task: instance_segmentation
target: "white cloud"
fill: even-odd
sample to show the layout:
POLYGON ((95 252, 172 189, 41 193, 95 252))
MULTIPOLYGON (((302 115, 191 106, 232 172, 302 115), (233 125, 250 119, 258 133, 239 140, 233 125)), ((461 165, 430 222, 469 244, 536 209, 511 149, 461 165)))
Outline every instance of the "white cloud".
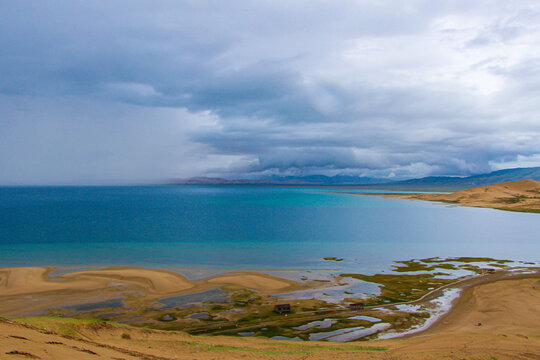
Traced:
POLYGON ((493 170, 499 170, 513 168, 538 167, 540 166, 540 153, 536 154, 530 155, 529 156, 517 155, 514 159, 510 160, 502 161, 490 161, 490 165, 493 170))
POLYGON ((134 3, 130 1, 84 3, 58 0, 40 3, 21 1, 3 4, 0 19, 4 30, 0 35, 0 150, 0 183, 113 181, 118 182, 153 181, 182 176, 267 174, 273 172, 350 173, 383 176, 465 175, 520 163, 534 164, 540 151, 540 102, 540 4, 536 1, 423 1, 277 1, 264 3, 239 0, 225 3, 217 1, 134 3))
POLYGON ((163 95, 156 91, 154 87, 150 85, 133 82, 117 82, 113 83, 104 84, 104 93, 103 95, 112 97, 113 98, 142 98, 153 97, 163 95))
POLYGON ((147 183, 166 181, 180 177, 186 177, 220 167, 228 167, 241 157, 237 156, 214 154, 210 146, 190 141, 190 131, 212 126, 216 123, 215 116, 209 112, 191 113, 181 108, 146 107, 91 100, 53 98, 12 97, 0 96, 0 170, 0 184, 60 184, 147 183))

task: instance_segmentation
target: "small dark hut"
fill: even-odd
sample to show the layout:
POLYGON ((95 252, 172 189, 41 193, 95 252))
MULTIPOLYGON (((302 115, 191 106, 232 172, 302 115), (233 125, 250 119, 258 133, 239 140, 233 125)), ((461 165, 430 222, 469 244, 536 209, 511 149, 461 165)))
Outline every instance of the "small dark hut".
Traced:
POLYGON ((360 302, 361 303, 353 303, 349 304, 349 309, 352 310, 363 310, 365 306, 365 304, 360 302))
POLYGON ((289 313, 291 311, 291 307, 290 304, 279 304, 274 306, 274 312, 278 313, 279 314, 289 313))

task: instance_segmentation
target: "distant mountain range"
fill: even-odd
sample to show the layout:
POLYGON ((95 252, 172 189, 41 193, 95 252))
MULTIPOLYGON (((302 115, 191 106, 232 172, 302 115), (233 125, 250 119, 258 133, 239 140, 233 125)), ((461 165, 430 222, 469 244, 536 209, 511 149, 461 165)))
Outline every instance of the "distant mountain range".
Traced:
POLYGON ((372 189, 403 190, 459 190, 473 187, 484 186, 502 182, 516 181, 528 179, 540 181, 540 167, 535 167, 531 168, 520 168, 500 170, 489 173, 465 177, 434 176, 400 181, 389 181, 388 179, 365 177, 340 175, 332 176, 316 175, 302 176, 271 177, 262 179, 232 179, 199 177, 183 180, 174 181, 173 184, 190 185, 263 185, 286 186, 325 186, 358 187, 372 189))
POLYGON ((500 170, 485 174, 481 174, 467 177, 427 177, 418 179, 414 179, 384 184, 383 188, 390 188, 402 190, 414 190, 419 189, 434 190, 438 189, 445 190, 458 190, 481 186, 485 186, 503 182, 517 181, 529 179, 532 180, 540 180, 540 167, 534 167, 532 168, 519 168, 500 170))
POLYGON ((292 186, 296 185, 313 186, 352 186, 365 185, 384 184, 388 183, 388 179, 365 177, 338 175, 330 177, 323 175, 311 175, 307 176, 290 176, 280 177, 276 176, 260 179, 228 179, 220 178, 198 177, 176 181, 175 184, 190 185, 277 185, 292 186))

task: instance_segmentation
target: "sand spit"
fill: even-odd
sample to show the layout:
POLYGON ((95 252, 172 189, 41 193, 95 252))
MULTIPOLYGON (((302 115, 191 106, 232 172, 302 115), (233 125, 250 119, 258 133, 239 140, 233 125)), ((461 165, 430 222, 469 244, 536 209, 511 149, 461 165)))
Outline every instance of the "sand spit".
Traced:
POLYGON ((166 271, 140 268, 127 268, 113 268, 91 271, 82 271, 70 273, 60 276, 60 278, 71 280, 74 282, 83 281, 95 281, 101 283, 119 282, 128 285, 133 285, 144 289, 150 294, 159 296, 183 292, 183 291, 194 288, 197 284, 189 281, 180 275, 166 271))
POLYGON ((238 274, 218 276, 207 280, 207 283, 221 285, 236 285, 241 287, 255 290, 261 292, 271 292, 283 290, 295 285, 294 281, 274 277, 269 275, 258 273, 254 274, 246 273, 242 273, 238 274))
POLYGON ((481 187, 477 187, 464 190, 449 194, 413 194, 409 193, 405 194, 355 193, 353 194, 376 196, 381 196, 391 198, 413 199, 417 200, 436 201, 465 206, 493 208, 498 209, 505 210, 529 212, 540 212, 540 181, 526 180, 502 183, 481 187))
POLYGON ((281 291, 292 291, 304 288, 304 285, 294 281, 275 277, 266 274, 246 272, 221 275, 199 281, 190 281, 176 273, 162 270, 131 267, 110 267, 103 269, 78 271, 50 277, 50 272, 55 268, 49 267, 31 267, 26 268, 10 268, 0 269, 0 297, 5 298, 0 304, 0 314, 8 316, 31 314, 41 308, 93 301, 93 302, 122 297, 127 293, 137 297, 142 302, 150 302, 161 298, 173 296, 198 293, 225 285, 230 285, 255 290, 262 293, 272 294, 281 291))
POLYGON ((540 351, 540 274, 522 274, 491 278, 485 282, 465 287, 449 312, 427 330, 404 339, 379 340, 347 343, 278 341, 255 337, 193 336, 178 331, 163 331, 144 329, 93 320, 60 319, 56 318, 26 318, 10 320, 0 319, 0 359, 32 358, 37 359, 221 359, 363 359, 427 360, 445 358, 452 359, 540 359, 540 351))

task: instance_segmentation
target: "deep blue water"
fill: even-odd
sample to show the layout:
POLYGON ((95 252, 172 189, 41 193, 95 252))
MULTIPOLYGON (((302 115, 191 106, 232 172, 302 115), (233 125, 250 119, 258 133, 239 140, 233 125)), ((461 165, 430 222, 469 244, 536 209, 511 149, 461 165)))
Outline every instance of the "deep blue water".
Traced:
POLYGON ((342 190, 265 187, 221 187, 155 186, 149 187, 18 187, 0 188, 0 267, 42 265, 118 265, 263 269, 308 268, 344 268, 367 272, 387 267, 392 261, 435 256, 486 256, 502 259, 540 261, 540 214, 515 213, 486 209, 455 207, 418 201, 390 199, 342 194, 342 190), (321 260, 327 256, 343 257, 345 261, 338 263, 321 260))

